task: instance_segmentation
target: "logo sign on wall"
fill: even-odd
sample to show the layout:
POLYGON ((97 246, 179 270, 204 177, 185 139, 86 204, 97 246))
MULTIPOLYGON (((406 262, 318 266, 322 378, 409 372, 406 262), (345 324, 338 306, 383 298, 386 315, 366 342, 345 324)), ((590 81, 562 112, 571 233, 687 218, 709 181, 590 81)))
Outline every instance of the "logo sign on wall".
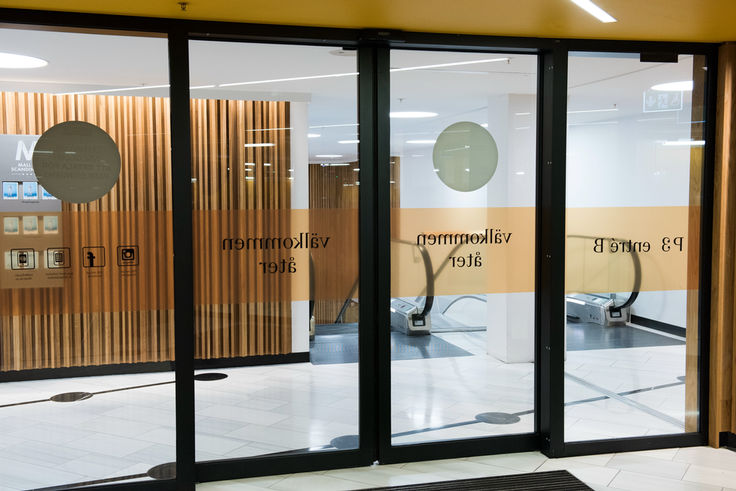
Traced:
POLYGON ((75 203, 87 203, 98 199, 108 193, 118 180, 121 167, 121 158, 116 144, 104 130, 92 124, 80 121, 68 121, 53 126, 41 135, 33 152, 33 169, 40 184, 52 195, 64 201, 75 203))

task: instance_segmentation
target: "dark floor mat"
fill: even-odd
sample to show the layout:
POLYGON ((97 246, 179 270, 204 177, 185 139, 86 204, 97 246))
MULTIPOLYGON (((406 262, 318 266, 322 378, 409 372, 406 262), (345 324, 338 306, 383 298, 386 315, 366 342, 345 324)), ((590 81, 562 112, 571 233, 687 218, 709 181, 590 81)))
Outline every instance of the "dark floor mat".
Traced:
POLYGON ((565 470, 520 474, 482 478, 409 485, 389 487, 371 488, 375 490, 408 491, 462 490, 473 491, 551 491, 563 490, 568 491, 588 490, 592 489, 565 470))
MULTIPOLYGON (((472 356, 472 354, 434 335, 414 336, 407 336, 398 332, 391 332, 391 360, 401 360, 466 356, 472 356)), ((359 357, 358 340, 357 332, 348 333, 316 335, 315 340, 310 343, 310 361, 314 364, 332 364, 357 362, 359 357)))
POLYGON ((684 345, 684 341, 646 331, 628 326, 606 327, 594 323, 578 322, 567 322, 567 350, 572 351, 642 347, 661 346, 684 345))

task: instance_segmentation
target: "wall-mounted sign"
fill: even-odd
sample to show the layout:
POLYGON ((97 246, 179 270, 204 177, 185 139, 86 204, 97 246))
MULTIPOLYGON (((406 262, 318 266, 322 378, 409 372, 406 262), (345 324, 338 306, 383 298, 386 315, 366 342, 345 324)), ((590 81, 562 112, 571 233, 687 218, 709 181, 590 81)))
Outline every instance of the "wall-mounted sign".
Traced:
POLYGON ((666 91, 647 89, 643 95, 643 112, 646 113, 653 112, 678 111, 683 109, 683 91, 666 91))

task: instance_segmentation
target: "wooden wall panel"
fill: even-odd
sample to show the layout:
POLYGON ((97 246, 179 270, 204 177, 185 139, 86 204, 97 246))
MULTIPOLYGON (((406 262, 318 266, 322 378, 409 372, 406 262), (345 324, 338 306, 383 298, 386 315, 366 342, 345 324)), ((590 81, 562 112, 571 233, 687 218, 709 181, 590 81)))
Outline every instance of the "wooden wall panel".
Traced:
POLYGON ((719 50, 718 97, 719 102, 716 117, 716 159, 714 173, 714 193, 711 298, 709 419, 709 443, 713 446, 719 446, 719 433, 724 432, 736 433, 736 318, 735 314, 736 294, 736 260, 735 256, 736 240, 736 43, 725 43, 719 50))
POLYGON ((94 281, 95 289, 78 269, 63 287, 10 289, 0 290, 0 371, 76 366, 173 360, 173 295, 171 251, 172 241, 170 222, 171 196, 168 99, 87 95, 57 95, 30 93, 0 93, 0 134, 19 134, 38 135, 57 123, 70 120, 82 120, 98 125, 116 141, 121 155, 121 173, 118 183, 102 198, 88 204, 63 204, 60 224, 64 245, 70 245, 74 251, 98 241, 108 245, 106 261, 116 261, 114 247, 122 241, 136 241, 142 253, 155 260, 131 281, 109 273, 94 281))
MULTIPOLYGON (((333 324, 358 277, 358 229, 357 214, 321 214, 319 210, 339 210, 358 209, 359 175, 357 162, 352 162, 345 166, 324 166, 313 164, 309 166, 309 190, 310 230, 317 231, 324 236, 340 237, 344 247, 338 252, 322 250, 312 251, 314 267, 314 287, 317 292, 326 290, 335 291, 335 285, 339 286, 338 290, 343 292, 338 298, 320 299, 318 293, 314 311, 316 324, 333 324)), ((391 157, 391 208, 400 207, 399 197, 400 157, 391 157)), ((343 316, 343 322, 359 322, 359 303, 352 302, 343 316)), ((358 299, 360 293, 356 290, 352 298, 358 299)))
POLYGON ((214 292, 214 297, 221 297, 224 289, 239 297, 239 291, 246 290, 280 300, 269 302, 239 303, 220 305, 204 305, 197 301, 195 324, 195 354, 198 359, 291 353, 291 285, 288 277, 267 278, 257 274, 240 277, 235 266, 240 259, 213 261, 213 257, 225 257, 207 249, 220 242, 205 239, 211 237, 289 236, 290 224, 288 220, 269 220, 266 216, 247 222, 236 213, 225 213, 240 210, 288 210, 291 204, 289 110, 287 102, 240 101, 195 99, 192 103, 192 158, 194 186, 194 259, 195 299, 202 297, 204 291, 214 292), (274 143, 268 147, 245 147, 255 143, 274 143))
MULTIPOLYGON (((140 247, 141 258, 151 258, 133 283, 111 274, 103 275, 91 289, 79 270, 63 288, 0 289, 0 371, 174 360, 170 153, 168 98, 1 93, 0 134, 40 134, 53 125, 68 120, 83 120, 102 127, 118 145, 122 161, 120 180, 106 196, 89 204, 63 204, 61 229, 66 243, 75 249, 100 241, 110 248, 133 237, 140 247)), ((238 278, 227 264, 212 264, 206 240, 196 240, 204 234, 289 234, 289 222, 262 220, 246 224, 224 210, 269 209, 288 209, 290 205, 289 155, 290 133, 276 128, 289 128, 288 102, 192 100, 192 112, 194 211, 212 212, 211 219, 195 221, 195 296, 205 289, 225 290, 252 289, 268 292, 280 301, 245 304, 196 306, 196 354, 199 359, 287 353, 291 351, 291 308, 289 282, 264 282, 262 277, 238 278), (275 147, 245 148, 245 143, 273 141, 275 147), (253 180, 247 180, 246 162, 254 163, 253 180)), ((107 261, 115 261, 115 250, 107 251, 107 261)))

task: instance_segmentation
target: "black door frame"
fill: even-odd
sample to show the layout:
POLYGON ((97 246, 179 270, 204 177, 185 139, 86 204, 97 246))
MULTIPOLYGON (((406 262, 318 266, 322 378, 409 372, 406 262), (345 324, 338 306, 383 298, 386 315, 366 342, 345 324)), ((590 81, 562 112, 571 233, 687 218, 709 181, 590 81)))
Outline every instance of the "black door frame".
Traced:
POLYGON ((144 32, 169 38, 172 166, 174 238, 176 376, 177 478, 172 480, 100 485, 85 489, 194 489, 194 482, 368 465, 376 461, 386 463, 535 450, 551 457, 707 444, 708 361, 710 307, 710 275, 717 60, 717 44, 524 38, 282 26, 9 9, 0 9, 0 26, 23 28, 43 27, 67 31, 94 32, 144 32), (287 454, 194 463, 194 347, 191 196, 188 41, 192 39, 347 47, 358 49, 359 158, 361 171, 359 232, 361 312, 360 321, 360 449, 287 454), (390 341, 387 327, 388 319, 390 297, 389 166, 389 49, 432 50, 538 54, 536 295, 535 300, 535 432, 528 434, 392 446, 390 424, 390 341), (569 51, 701 54, 707 56, 706 117, 706 139, 701 210, 699 329, 699 432, 684 434, 565 443, 564 438, 564 292, 565 159, 567 86, 567 60, 569 51))

